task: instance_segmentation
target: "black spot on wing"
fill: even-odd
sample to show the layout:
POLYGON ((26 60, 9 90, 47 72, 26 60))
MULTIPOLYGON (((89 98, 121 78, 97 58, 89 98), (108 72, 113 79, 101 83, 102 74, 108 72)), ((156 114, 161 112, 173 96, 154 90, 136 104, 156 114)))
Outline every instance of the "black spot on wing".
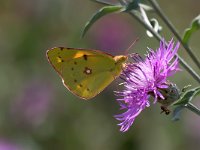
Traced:
POLYGON ((84 60, 86 60, 87 62, 88 57, 85 53, 83 56, 84 60))
POLYGON ((63 47, 59 47, 61 51, 65 48, 63 47))
POLYGON ((112 72, 114 69, 115 68, 112 68, 108 71, 112 72))

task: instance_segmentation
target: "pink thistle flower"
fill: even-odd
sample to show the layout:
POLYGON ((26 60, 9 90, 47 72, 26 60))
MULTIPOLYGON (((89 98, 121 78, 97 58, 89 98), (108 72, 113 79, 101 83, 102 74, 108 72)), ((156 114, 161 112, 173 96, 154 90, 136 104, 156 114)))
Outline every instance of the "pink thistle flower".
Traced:
POLYGON ((121 126, 120 131, 125 132, 128 130, 133 123, 135 119, 145 108, 150 106, 149 98, 152 96, 154 97, 154 105, 158 101, 164 101, 166 96, 162 94, 161 90, 169 88, 169 81, 167 81, 167 78, 172 75, 179 70, 178 65, 178 58, 173 59, 179 47, 179 43, 178 42, 174 48, 173 38, 165 47, 165 40, 163 39, 160 43, 160 47, 155 51, 149 48, 149 52, 144 60, 138 55, 131 55, 131 58, 136 62, 127 64, 126 68, 123 72, 121 78, 125 81, 123 84, 125 88, 123 91, 116 91, 116 95, 121 97, 117 99, 120 105, 120 109, 127 110, 121 114, 115 116, 115 118, 121 122, 117 125, 121 126))

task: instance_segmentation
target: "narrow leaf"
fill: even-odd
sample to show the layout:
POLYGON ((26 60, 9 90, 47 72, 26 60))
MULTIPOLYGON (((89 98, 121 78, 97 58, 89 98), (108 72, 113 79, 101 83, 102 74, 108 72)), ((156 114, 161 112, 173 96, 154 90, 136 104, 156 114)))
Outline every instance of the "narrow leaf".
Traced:
POLYGON ((98 12, 93 15, 91 19, 87 22, 84 28, 82 33, 82 37, 84 37, 84 36, 91 26, 99 19, 107 14, 115 12, 123 11, 124 9, 124 7, 122 6, 106 6, 102 8, 98 11, 98 12))
POLYGON ((185 105, 186 108, 190 110, 196 114, 200 116, 200 109, 198 107, 193 104, 189 102, 189 103, 185 105))
POLYGON ((130 11, 134 9, 137 9, 139 6, 139 1, 141 0, 133 0, 127 4, 125 11, 130 11))
POLYGON ((183 106, 177 106, 174 110, 172 116, 172 121, 176 121, 180 120, 181 111, 186 107, 183 106))
POLYGON ((196 96, 200 93, 200 87, 196 87, 196 88, 189 90, 182 94, 181 98, 176 102, 172 105, 183 105, 187 104, 192 101, 195 97, 196 96))
POLYGON ((138 5, 144 9, 146 11, 153 11, 153 8, 150 6, 145 4, 139 3, 138 5))
POLYGON ((184 86, 182 90, 181 89, 181 94, 186 92, 191 86, 192 85, 188 85, 184 86))
POLYGON ((113 5, 113 4, 103 0, 90 0, 101 4, 108 5, 113 5))
POLYGON ((186 45, 188 43, 190 38, 193 33, 199 29, 200 29, 200 15, 199 15, 195 18, 194 18, 189 28, 186 29, 183 36, 183 41, 186 45))

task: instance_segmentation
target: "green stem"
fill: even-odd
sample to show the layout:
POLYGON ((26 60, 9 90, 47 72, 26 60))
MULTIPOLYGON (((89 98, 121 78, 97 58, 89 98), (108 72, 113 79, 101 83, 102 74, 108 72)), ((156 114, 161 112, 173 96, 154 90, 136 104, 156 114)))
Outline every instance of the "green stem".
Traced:
POLYGON ((190 67, 184 60, 185 59, 181 59, 183 58, 178 55, 178 54, 176 55, 178 58, 180 63, 191 75, 199 84, 200 82, 200 76, 193 70, 194 69, 190 67))
POLYGON ((178 40, 182 44, 186 51, 192 59, 196 65, 200 68, 200 63, 196 56, 195 55, 192 51, 192 49, 185 43, 183 41, 181 37, 178 33, 178 32, 175 27, 167 17, 161 9, 158 4, 156 0, 148 0, 151 4, 155 10, 161 18, 166 24, 178 40))
POLYGON ((95 2, 106 5, 115 5, 111 3, 104 1, 106 2, 99 0, 90 0, 94 2, 95 2))
POLYGON ((196 106, 189 102, 189 103, 185 105, 185 107, 193 112, 198 115, 200 115, 200 109, 196 107, 196 106))
MULTIPOLYGON (((135 10, 131 11, 128 13, 132 16, 140 23, 148 30, 152 33, 157 40, 160 41, 162 40, 162 37, 158 33, 154 31, 152 27, 151 27, 145 22, 144 21, 140 16, 141 15, 136 15, 137 11, 133 11, 135 10)), ((191 75, 199 84, 200 82, 200 76, 186 63, 177 53, 176 55, 178 58, 180 63, 191 75)), ((119 2, 123 5, 127 5, 127 3, 123 0, 119 0, 119 2)))

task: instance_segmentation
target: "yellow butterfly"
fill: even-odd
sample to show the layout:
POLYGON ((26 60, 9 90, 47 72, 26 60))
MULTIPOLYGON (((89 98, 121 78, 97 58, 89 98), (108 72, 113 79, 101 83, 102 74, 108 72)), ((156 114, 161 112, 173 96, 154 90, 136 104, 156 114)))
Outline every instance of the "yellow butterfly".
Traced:
POLYGON ((96 50, 81 49, 69 48, 60 47, 56 47, 46 51, 46 55, 50 63, 58 73, 62 79, 64 86, 70 91, 77 96, 83 99, 90 99, 94 97, 107 87, 112 81, 120 75, 127 59, 127 56, 123 55, 115 56, 96 50))

